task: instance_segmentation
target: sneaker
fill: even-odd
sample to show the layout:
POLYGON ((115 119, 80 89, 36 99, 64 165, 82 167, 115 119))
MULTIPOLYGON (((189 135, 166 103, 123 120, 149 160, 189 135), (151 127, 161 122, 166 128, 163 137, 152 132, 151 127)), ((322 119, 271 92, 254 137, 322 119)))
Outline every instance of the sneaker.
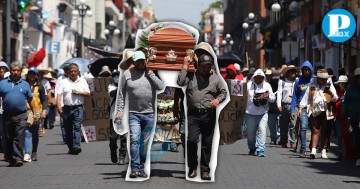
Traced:
POLYGON ((32 152, 32 153, 31 157, 32 161, 37 161, 37 153, 36 152, 32 152))
POLYGON ((260 151, 258 153, 258 157, 265 157, 265 156, 264 152, 260 151))
POLYGON ((149 176, 143 171, 138 171, 140 172, 135 172, 137 173, 137 177, 146 178, 149 176))
POLYGON ((295 144, 291 143, 290 145, 291 149, 295 149, 295 144))
POLYGON ((170 151, 173 152, 178 152, 178 149, 176 147, 170 146, 170 151))
POLYGON ((26 162, 31 162, 31 158, 30 154, 25 154, 24 157, 23 161, 24 160, 26 162))
POLYGON ((316 157, 317 149, 315 148, 311 148, 310 159, 315 159, 316 157))
POLYGON ((298 155, 299 155, 300 158, 305 158, 306 156, 306 150, 305 149, 301 149, 298 155))
POLYGON ((77 154, 81 153, 81 148, 74 148, 73 151, 73 155, 79 155, 77 154))
POLYGON ((256 150, 250 150, 248 154, 248 155, 252 155, 255 156, 255 154, 256 150))
POLYGON ((327 150, 325 149, 323 149, 321 153, 321 158, 326 159, 328 159, 327 154, 327 150))
POLYGON ((356 167, 360 167, 360 159, 357 159, 356 163, 356 167))
POLYGON ((130 174, 130 178, 137 178, 137 172, 133 172, 130 174))
POLYGON ((124 165, 125 163, 125 157, 121 156, 119 156, 119 162, 118 160, 119 165, 124 165))

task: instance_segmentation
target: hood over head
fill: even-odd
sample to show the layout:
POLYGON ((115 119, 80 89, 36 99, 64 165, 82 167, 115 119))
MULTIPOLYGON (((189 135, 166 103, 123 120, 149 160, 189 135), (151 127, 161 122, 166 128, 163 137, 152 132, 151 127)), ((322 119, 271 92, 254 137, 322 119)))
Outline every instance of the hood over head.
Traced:
POLYGON ((301 69, 304 67, 308 67, 311 71, 311 76, 310 76, 311 78, 314 74, 314 70, 312 64, 307 60, 301 65, 301 69))

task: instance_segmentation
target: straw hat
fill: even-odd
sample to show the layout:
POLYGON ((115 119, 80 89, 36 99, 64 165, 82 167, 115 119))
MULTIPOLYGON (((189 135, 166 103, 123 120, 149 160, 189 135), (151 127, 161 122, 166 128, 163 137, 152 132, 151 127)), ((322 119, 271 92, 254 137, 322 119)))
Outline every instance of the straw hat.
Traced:
POLYGON ((297 73, 298 71, 299 73, 300 69, 299 67, 295 67, 294 65, 290 65, 288 66, 283 68, 283 67, 279 70, 281 70, 280 73, 283 74, 287 74, 288 71, 294 69, 295 69, 297 73))
POLYGON ((271 75, 272 74, 272 70, 266 70, 265 75, 271 75))
POLYGON ((332 77, 332 75, 329 75, 326 69, 320 69, 317 71, 316 78, 318 78, 327 79, 332 77))
POLYGON ((344 83, 348 83, 348 77, 345 75, 340 75, 338 81, 334 82, 335 84, 344 83))
POLYGON ((49 79, 53 79, 52 74, 49 72, 47 73, 44 75, 43 74, 43 78, 49 79))
POLYGON ((124 52, 124 55, 122 61, 120 63, 120 67, 123 71, 124 70, 128 69, 130 65, 129 65, 128 61, 131 59, 135 52, 131 50, 127 50, 129 51, 124 52))

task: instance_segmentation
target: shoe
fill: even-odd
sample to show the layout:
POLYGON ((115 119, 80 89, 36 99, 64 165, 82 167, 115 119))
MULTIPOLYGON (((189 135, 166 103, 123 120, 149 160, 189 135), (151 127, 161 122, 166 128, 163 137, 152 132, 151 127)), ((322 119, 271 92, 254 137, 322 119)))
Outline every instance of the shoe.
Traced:
POLYGON ((316 148, 312 148, 311 151, 310 155, 310 159, 315 159, 316 157, 317 149, 316 148))
POLYGON ((16 161, 9 164, 9 167, 19 167, 23 166, 23 162, 19 160, 16 161))
POLYGON ((258 157, 265 157, 265 156, 264 152, 260 151, 258 153, 258 157))
POLYGON ((3 161, 8 162, 7 157, 4 155, 0 160, 1 161, 3 161))
POLYGON ((188 176, 189 178, 193 178, 197 176, 196 169, 189 168, 188 176))
POLYGON ((137 178, 137 174, 138 176, 137 172, 133 172, 130 174, 130 178, 137 178))
POLYGON ((295 149, 295 144, 291 143, 290 145, 291 149, 295 149))
POLYGON ((143 171, 140 171, 135 173, 138 175, 136 176, 142 178, 146 178, 149 176, 143 171))
POLYGON ((54 125, 50 125, 49 130, 50 128, 50 130, 54 128, 54 125))
POLYGON ((356 163, 356 167, 360 167, 360 159, 357 159, 356 163))
POLYGON ((248 154, 249 155, 255 156, 255 154, 256 150, 250 150, 248 154))
POLYGON ((68 154, 73 154, 73 149, 69 149, 68 154))
POLYGON ((299 154, 298 154, 300 158, 305 158, 306 156, 306 150, 304 149, 300 149, 300 150, 299 154))
POLYGON ((79 155, 77 154, 81 153, 81 148, 74 148, 73 151, 73 155, 79 155))
POLYGON ((25 154, 24 157, 23 161, 24 160, 26 162, 31 162, 31 158, 30 154, 25 154))
POLYGON ((328 159, 326 151, 327 152, 326 148, 325 150, 324 148, 321 152, 321 158, 326 159, 328 159))
POLYGON ((272 141, 271 140, 270 145, 276 145, 276 141, 272 141))
POLYGON ((111 153, 110 156, 111 154, 111 159, 112 163, 117 163, 118 161, 117 153, 116 149, 111 149, 111 153))
POLYGON ((178 152, 178 149, 175 147, 170 146, 170 151, 173 152, 178 152))
POLYGON ((203 172, 201 175, 201 179, 204 180, 211 180, 211 177, 210 177, 208 172, 203 172))
POLYGON ((119 162, 118 160, 119 165, 124 165, 125 163, 125 157, 121 156, 119 156, 119 162))
POLYGON ((37 153, 36 152, 32 152, 32 153, 31 157, 32 161, 37 161, 37 153))
POLYGON ((282 144, 282 146, 281 144, 282 148, 287 148, 287 144, 282 144))

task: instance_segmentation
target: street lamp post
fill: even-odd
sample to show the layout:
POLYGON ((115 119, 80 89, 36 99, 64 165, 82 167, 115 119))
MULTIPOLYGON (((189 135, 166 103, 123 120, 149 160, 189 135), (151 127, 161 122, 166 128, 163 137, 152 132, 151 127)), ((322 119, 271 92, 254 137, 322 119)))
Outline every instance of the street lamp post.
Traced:
POLYGON ((252 36, 254 33, 257 34, 257 30, 260 29, 260 25, 258 17, 253 13, 251 11, 248 15, 248 17, 244 19, 244 21, 242 25, 243 28, 245 33, 244 34, 246 42, 244 42, 245 48, 246 64, 248 67, 249 65, 249 51, 248 53, 249 49, 251 53, 250 57, 252 57, 252 49, 253 45, 251 44, 250 43, 250 48, 245 47, 248 45, 245 44, 252 42, 254 38, 252 36))
POLYGON ((83 57, 83 40, 84 22, 84 17, 87 16, 91 17, 93 14, 91 10, 90 11, 91 7, 90 6, 86 4, 86 0, 80 0, 78 5, 75 6, 75 10, 72 11, 73 16, 80 16, 81 18, 81 43, 80 41, 81 47, 81 57, 83 57))
POLYGON ((110 51, 112 51, 113 47, 113 35, 117 35, 120 34, 120 31, 116 26, 115 22, 111 20, 110 22, 109 20, 109 25, 107 27, 104 31, 105 35, 109 36, 106 38, 108 39, 107 42, 107 47, 109 48, 105 48, 105 50, 110 51))
POLYGON ((126 7, 130 6, 127 4, 129 3, 124 2, 122 8, 122 48, 125 49, 126 43, 125 35, 126 31, 126 16, 125 11, 126 13, 126 7))
POLYGON ((232 53, 232 47, 234 43, 230 34, 226 34, 225 38, 222 40, 222 42, 224 49, 224 53, 232 53))

